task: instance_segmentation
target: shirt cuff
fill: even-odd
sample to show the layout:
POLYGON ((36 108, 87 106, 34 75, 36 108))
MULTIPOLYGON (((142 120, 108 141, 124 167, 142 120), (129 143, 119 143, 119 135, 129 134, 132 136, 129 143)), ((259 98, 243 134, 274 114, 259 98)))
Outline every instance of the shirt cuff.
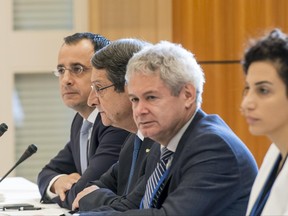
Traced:
POLYGON ((52 199, 58 196, 59 195, 52 192, 50 191, 52 190, 50 190, 54 182, 60 177, 64 175, 65 174, 60 174, 62 175, 58 175, 53 178, 50 182, 46 190, 46 196, 50 199, 52 199))

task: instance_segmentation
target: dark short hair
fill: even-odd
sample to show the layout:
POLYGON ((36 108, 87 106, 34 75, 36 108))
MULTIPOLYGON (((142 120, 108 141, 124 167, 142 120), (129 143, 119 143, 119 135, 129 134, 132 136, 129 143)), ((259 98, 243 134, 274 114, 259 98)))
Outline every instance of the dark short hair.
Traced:
POLYGON ((286 86, 286 94, 288 97, 288 39, 286 34, 279 29, 273 29, 270 33, 261 38, 257 40, 252 40, 250 46, 245 50, 242 62, 243 69, 245 75, 247 75, 249 66, 254 62, 259 61, 266 61, 271 62, 274 66, 280 78, 286 86))
POLYGON ((82 40, 82 39, 86 39, 90 40, 94 47, 94 52, 95 52, 106 46, 106 45, 110 44, 110 40, 109 40, 103 36, 99 34, 95 34, 90 32, 79 32, 81 33, 76 33, 72 35, 66 36, 64 39, 64 43, 69 45, 71 44, 75 44, 82 40))
POLYGON ((133 54, 141 50, 145 46, 150 45, 150 43, 137 39, 127 38, 125 39, 121 39, 114 41, 109 45, 100 50, 95 53, 91 60, 92 66, 97 69, 105 69, 107 73, 107 77, 114 85, 115 91, 120 92, 125 92, 125 78, 126 68, 129 61, 133 54))

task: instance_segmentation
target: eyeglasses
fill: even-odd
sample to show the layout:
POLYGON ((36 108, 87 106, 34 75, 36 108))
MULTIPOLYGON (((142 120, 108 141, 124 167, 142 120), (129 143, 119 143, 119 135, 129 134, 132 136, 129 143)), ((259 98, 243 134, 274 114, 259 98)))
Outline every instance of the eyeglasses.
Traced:
POLYGON ((107 85, 109 86, 100 87, 100 89, 97 85, 96 87, 96 84, 92 82, 91 88, 93 89, 91 90, 95 90, 97 96, 98 94, 98 97, 101 92, 102 91, 113 86, 115 86, 115 84, 107 85))
POLYGON ((70 71, 71 74, 76 75, 76 76, 81 74, 82 72, 90 70, 92 68, 86 68, 81 65, 73 65, 69 68, 66 68, 62 66, 56 67, 58 68, 53 71, 53 72, 55 76, 60 77, 58 76, 63 76, 66 70, 70 71))

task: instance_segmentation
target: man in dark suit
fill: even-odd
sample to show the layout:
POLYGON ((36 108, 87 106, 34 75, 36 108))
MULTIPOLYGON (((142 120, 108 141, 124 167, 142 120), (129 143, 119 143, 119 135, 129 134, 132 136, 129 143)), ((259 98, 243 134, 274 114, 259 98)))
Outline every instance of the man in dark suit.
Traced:
MULTIPOLYGON (((131 170, 132 159, 133 153, 133 143, 136 135, 131 134, 120 153, 119 157, 119 161, 112 166, 107 172, 103 174, 99 180, 91 182, 88 187, 83 190, 83 194, 79 193, 74 202, 75 206, 73 209, 79 208, 80 211, 88 211, 99 207, 103 205, 110 205, 114 200, 120 196, 124 196, 128 193, 132 191, 135 186, 141 179, 143 177, 146 164, 147 156, 151 157, 150 154, 150 150, 155 142, 147 138, 143 140, 139 150, 138 157, 135 165, 134 172, 133 176, 128 188, 129 175, 131 170)), ((156 158, 154 155, 154 159, 156 160, 156 158)))
POLYGON ((56 202, 62 207, 71 209, 72 203, 78 192, 82 191, 88 182, 98 179, 105 172, 118 160, 119 153, 122 145, 128 135, 128 132, 114 127, 107 127, 102 124, 101 118, 96 108, 87 106, 87 102, 91 89, 90 85, 91 69, 92 71, 90 60, 95 52, 111 42, 100 35, 86 32, 84 33, 78 33, 64 38, 64 42, 59 51, 57 68, 54 73, 59 77, 59 84, 63 101, 67 106, 77 112, 71 126, 70 139, 66 145, 42 170, 38 176, 38 186, 42 197, 41 201, 44 203, 51 202, 56 202), (83 142, 86 146, 80 149, 80 130, 85 121, 91 128, 87 130, 87 139, 83 142), (80 156, 82 151, 86 151, 83 157, 80 156))
POLYGON ((87 187, 84 191, 79 193, 73 203, 73 209, 88 210, 95 208, 102 205, 106 205, 113 201, 118 195, 125 195, 133 189, 135 185, 144 173, 145 161, 153 141, 147 138, 144 139, 140 133, 137 133, 137 127, 134 121, 131 104, 128 97, 127 89, 125 85, 125 79, 126 67, 130 58, 137 52, 146 46, 151 44, 140 40, 134 39, 120 39, 112 43, 99 51, 96 52, 91 61, 93 67, 91 79, 93 88, 87 103, 92 107, 96 107, 100 112, 104 126, 112 125, 126 130, 131 132, 130 136, 126 141, 123 148, 120 153, 119 161, 110 168, 99 180, 92 182, 92 186, 87 187), (134 172, 130 176, 131 168, 133 163, 134 141, 139 139, 144 140, 140 144, 139 150, 135 163, 134 172))
MULTIPOLYGON (((204 76, 202 70, 191 53, 180 46, 166 41, 162 41, 137 53, 131 58, 127 67, 126 78, 128 85, 128 91, 133 110, 133 115, 137 125, 142 134, 160 143, 161 155, 156 167, 146 167, 145 177, 129 195, 116 199, 108 206, 104 206, 89 212, 79 212, 80 215, 162 215, 205 215, 244 215, 247 206, 250 190, 257 172, 257 166, 253 157, 245 145, 218 115, 208 115, 201 110, 204 76)), ((149 159, 146 165, 150 165, 149 159)))

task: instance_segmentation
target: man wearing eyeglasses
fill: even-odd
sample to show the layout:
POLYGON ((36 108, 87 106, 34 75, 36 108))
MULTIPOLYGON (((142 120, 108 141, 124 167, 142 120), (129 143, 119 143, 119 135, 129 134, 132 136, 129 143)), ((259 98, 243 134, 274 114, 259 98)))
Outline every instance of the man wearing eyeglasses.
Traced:
MULTIPOLYGON (((91 61, 93 66, 91 78, 92 87, 93 91, 91 91, 88 100, 89 105, 98 109, 101 114, 103 125, 111 125, 124 129, 132 133, 125 142, 120 154, 118 162, 111 167, 107 172, 102 175, 100 179, 91 183, 91 185, 78 194, 73 203, 72 209, 83 211, 87 211, 103 205, 107 205, 113 202, 119 197, 127 194, 132 191, 139 180, 143 176, 147 158, 155 157, 155 162, 160 149, 158 144, 155 145, 153 140, 144 137, 138 130, 133 118, 132 106, 128 96, 127 88, 125 84, 125 79, 126 67, 130 58, 138 51, 151 44, 141 40, 129 38, 115 40, 109 45, 99 51, 96 52, 91 61), (159 149, 154 151, 154 146, 159 149)), ((149 163, 149 167, 153 165, 153 163, 149 163)))
POLYGON ((121 147, 129 132, 113 127, 107 127, 102 124, 101 117, 98 113, 97 109, 88 106, 87 102, 91 89, 90 77, 92 69, 90 61, 94 53, 110 43, 104 36, 86 32, 84 33, 78 33, 64 38, 64 43, 59 50, 57 69, 53 72, 59 79, 59 83, 62 99, 65 105, 77 112, 72 123, 70 133, 70 139, 63 149, 42 169, 38 176, 38 186, 42 197, 41 202, 45 203, 56 202, 62 207, 71 209, 72 203, 76 196, 86 185, 90 181, 96 180, 105 172, 117 161, 121 147), (85 124, 87 126, 86 130, 83 129, 85 124))

